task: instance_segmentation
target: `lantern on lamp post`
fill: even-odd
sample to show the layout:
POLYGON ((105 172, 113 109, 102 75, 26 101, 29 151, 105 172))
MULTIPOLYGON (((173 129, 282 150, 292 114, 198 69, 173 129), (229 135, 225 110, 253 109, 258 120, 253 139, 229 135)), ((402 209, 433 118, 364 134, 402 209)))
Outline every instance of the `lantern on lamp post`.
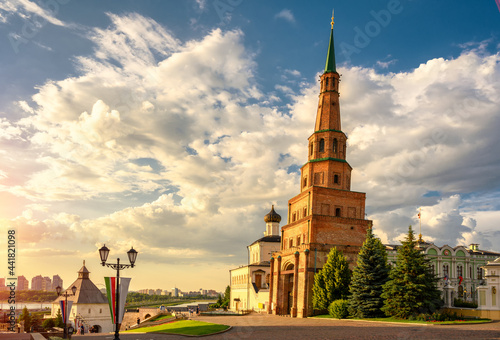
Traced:
POLYGON ((138 252, 132 248, 127 252, 128 257, 130 264, 120 264, 120 258, 118 258, 116 263, 106 263, 110 251, 105 245, 99 249, 99 252, 102 266, 107 266, 113 269, 116 269, 117 274, 116 275, 115 303, 115 335, 114 340, 119 340, 119 304, 120 294, 119 290, 120 284, 119 285, 120 270, 134 267, 138 252))

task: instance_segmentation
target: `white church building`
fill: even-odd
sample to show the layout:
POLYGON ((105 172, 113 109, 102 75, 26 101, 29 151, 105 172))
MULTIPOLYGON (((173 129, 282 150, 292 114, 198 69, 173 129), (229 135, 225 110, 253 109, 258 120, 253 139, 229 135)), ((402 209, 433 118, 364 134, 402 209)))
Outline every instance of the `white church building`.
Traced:
POLYGON ((247 247, 249 264, 230 270, 230 300, 229 309, 236 312, 251 310, 259 312, 266 312, 269 301, 270 265, 271 254, 276 251, 280 250, 281 239, 279 224, 281 220, 281 216, 275 212, 273 206, 270 212, 264 218, 266 225, 266 230, 263 237, 257 240, 247 247))

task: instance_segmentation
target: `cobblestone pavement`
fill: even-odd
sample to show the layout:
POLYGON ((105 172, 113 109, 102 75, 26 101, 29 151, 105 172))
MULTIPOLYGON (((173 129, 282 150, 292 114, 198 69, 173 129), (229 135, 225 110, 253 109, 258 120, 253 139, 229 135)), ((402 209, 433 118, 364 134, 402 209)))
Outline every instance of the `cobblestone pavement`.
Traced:
MULTIPOLYGON (((413 325, 360 321, 325 319, 299 319, 260 314, 252 314, 245 316, 216 316, 210 317, 202 316, 194 318, 198 320, 229 325, 233 327, 229 332, 204 337, 208 340, 257 339, 334 339, 464 339, 500 339, 500 321, 484 324, 454 325, 413 325)), ((151 334, 120 334, 120 340, 152 340, 163 339, 168 340, 187 339, 187 337, 174 335, 149 333, 151 334)), ((85 336, 93 340, 102 339, 113 339, 113 335, 97 335, 73 336, 73 339, 81 340, 85 336)))

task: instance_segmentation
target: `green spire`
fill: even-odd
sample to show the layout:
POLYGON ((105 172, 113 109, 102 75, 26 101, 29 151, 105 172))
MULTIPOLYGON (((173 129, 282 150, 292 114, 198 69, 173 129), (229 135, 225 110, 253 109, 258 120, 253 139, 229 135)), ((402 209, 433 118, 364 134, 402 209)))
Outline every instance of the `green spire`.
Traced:
POLYGON ((332 12, 331 31, 329 45, 325 69, 324 73, 331 72, 336 72, 336 68, 335 55, 334 46, 333 29, 334 21, 333 10, 332 12))

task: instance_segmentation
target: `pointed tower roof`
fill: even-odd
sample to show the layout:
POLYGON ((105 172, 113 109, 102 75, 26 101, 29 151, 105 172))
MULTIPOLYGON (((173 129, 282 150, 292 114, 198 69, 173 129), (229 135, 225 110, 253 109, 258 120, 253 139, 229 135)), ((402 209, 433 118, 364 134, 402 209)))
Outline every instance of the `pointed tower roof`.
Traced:
POLYGON ((331 31, 329 45, 326 62, 324 73, 332 72, 336 72, 336 64, 335 60, 334 41, 333 31, 334 19, 334 14, 332 10, 332 12, 331 31))
MULTIPOLYGON (((108 303, 106 298, 96 286, 89 278, 89 270, 86 268, 84 260, 82 268, 78 272, 78 279, 71 284, 68 289, 71 293, 71 287, 75 286, 77 289, 75 295, 68 296, 68 300, 72 301, 76 304, 106 304, 108 303)), ((66 298, 62 295, 60 295, 53 303, 66 298)))
POLYGON ((78 272, 79 275, 78 276, 79 278, 83 278, 88 279, 89 277, 89 272, 85 265, 85 260, 83 260, 83 265, 82 267, 78 272))

